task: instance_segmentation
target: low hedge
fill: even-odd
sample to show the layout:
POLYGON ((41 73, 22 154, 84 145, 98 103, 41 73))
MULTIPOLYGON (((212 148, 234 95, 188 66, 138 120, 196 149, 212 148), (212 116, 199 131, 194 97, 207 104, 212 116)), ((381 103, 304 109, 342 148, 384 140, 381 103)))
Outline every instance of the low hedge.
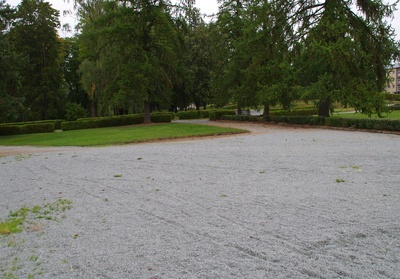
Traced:
POLYGON ((181 111, 177 113, 177 115, 181 120, 192 119, 197 119, 208 118, 209 116, 210 111, 208 110, 192 110, 190 111, 181 111))
POLYGON ((303 116, 268 116, 264 118, 266 121, 270 121, 278 123, 301 124, 299 125, 324 125, 325 123, 325 118, 323 117, 303 116))
POLYGON ((172 113, 152 113, 151 116, 151 122, 156 123, 166 123, 171 122, 172 115, 170 114, 172 113))
POLYGON ((270 111, 270 115, 273 116, 310 116, 318 114, 318 113, 317 109, 313 108, 309 109, 311 108, 301 109, 302 108, 291 111, 283 110, 274 111, 270 111))
POLYGON ((241 121, 259 122, 263 121, 265 119, 261 116, 245 115, 223 115, 221 118, 221 120, 241 121))
POLYGON ((385 95, 385 99, 389 101, 400 101, 400 94, 394 94, 388 93, 384 93, 385 95))
POLYGON ((236 110, 214 110, 209 112, 209 120, 221 120, 223 115, 236 115, 236 110))
POLYGON ((89 120, 73 121, 67 121, 62 123, 62 127, 61 127, 63 131, 77 130, 84 129, 99 128, 99 121, 98 121, 94 119, 93 120, 89 120))
POLYGON ((38 123, 24 124, 12 125, 14 124, 8 125, 1 125, 0 128, 0 135, 15 135, 24 134, 43 133, 54 132, 55 130, 55 126, 54 122, 49 122, 51 123, 38 123))
MULTIPOLYGON (((76 121, 68 121, 62 123, 62 131, 85 129, 98 128, 120 126, 131 125, 144 123, 144 114, 133 114, 131 115, 125 115, 104 117, 90 118, 81 118, 76 121)), ((151 121, 154 123, 162 123, 171 122, 172 117, 172 113, 166 112, 168 113, 157 113, 151 114, 151 121)))
POLYGON ((304 125, 317 125, 333 127, 354 128, 358 129, 375 130, 396 131, 400 131, 400 120, 373 119, 355 119, 335 117, 327 117, 287 116, 271 116, 264 118, 267 122, 268 121, 279 123, 299 124, 304 125))
POLYGON ((19 125, 23 125, 40 124, 46 124, 53 123, 56 130, 57 129, 61 129, 61 123, 65 120, 58 119, 56 120, 45 120, 35 121, 21 122, 3 123, 0 124, 0 128, 2 126, 7 126, 14 125, 12 126, 19 125))
POLYGON ((144 116, 139 114, 134 114, 130 115, 112 116, 108 117, 86 118, 81 118, 76 121, 68 121, 62 123, 62 131, 74 130, 85 129, 98 128, 118 126, 123 126, 127 125, 140 124, 144 122, 144 116))
POLYGON ((395 105, 387 106, 387 107, 389 111, 395 111, 400 110, 400 104, 393 104, 395 105))

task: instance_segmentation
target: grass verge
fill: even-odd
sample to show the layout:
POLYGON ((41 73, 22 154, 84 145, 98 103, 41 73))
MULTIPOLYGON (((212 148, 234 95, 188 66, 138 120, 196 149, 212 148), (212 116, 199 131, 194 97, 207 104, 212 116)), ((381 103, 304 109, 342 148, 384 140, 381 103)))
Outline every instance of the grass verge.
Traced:
POLYGON ((142 142, 155 140, 172 139, 189 137, 217 135, 243 133, 248 131, 231 128, 225 128, 212 126, 180 123, 170 123, 166 124, 136 125, 129 126, 104 128, 48 133, 8 136, 0 136, 0 145, 13 146, 22 146, 26 145, 33 146, 88 146, 111 145, 142 142))

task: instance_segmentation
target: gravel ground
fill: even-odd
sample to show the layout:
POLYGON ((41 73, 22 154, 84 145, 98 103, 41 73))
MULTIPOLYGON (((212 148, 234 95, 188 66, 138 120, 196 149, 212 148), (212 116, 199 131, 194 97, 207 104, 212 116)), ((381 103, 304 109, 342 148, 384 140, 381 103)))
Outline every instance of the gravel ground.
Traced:
MULTIPOLYGON (((0 219, 4 221, 10 213, 24 207, 45 206, 53 220, 37 219, 32 209, 25 223, 26 227, 22 233, 0 236, 0 276, 6 278, 84 278, 400 278, 400 137, 395 135, 313 129, 297 129, 275 126, 245 124, 254 133, 228 137, 95 148, 14 149, 0 146, 0 151, 9 156, 0 157, 0 219), (58 207, 63 200, 72 201, 72 207, 63 211, 58 207)), ((243 127, 244 124, 226 123, 222 125, 243 127)))

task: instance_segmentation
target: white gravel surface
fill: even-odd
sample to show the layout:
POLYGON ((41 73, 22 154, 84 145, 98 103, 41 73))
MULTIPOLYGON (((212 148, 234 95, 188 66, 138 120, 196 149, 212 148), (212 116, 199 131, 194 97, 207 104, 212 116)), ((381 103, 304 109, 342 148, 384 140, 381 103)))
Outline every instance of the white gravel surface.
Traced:
POLYGON ((54 220, 29 219, 23 232, 0 237, 0 276, 12 275, 18 278, 159 278, 400 278, 400 136, 394 135, 314 129, 292 129, 274 126, 257 126, 263 131, 255 134, 196 140, 91 148, 50 149, 43 152, 32 150, 32 154, 10 155, 0 158, 0 220, 5 220, 11 211, 54 202, 61 198, 72 201, 72 208, 61 213, 54 212, 54 220))

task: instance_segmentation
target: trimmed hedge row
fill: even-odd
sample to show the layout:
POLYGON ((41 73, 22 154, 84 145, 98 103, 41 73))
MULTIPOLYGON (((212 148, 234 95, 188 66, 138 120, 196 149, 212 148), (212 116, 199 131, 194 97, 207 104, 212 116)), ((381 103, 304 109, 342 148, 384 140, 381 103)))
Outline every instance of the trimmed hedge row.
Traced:
MULTIPOLYGON (((98 128, 120 126, 131 125, 144 123, 144 114, 134 114, 132 115, 125 115, 105 117, 91 118, 81 118, 76 121, 70 121, 62 123, 62 131, 85 129, 98 128)), ((151 115, 151 121, 154 123, 164 123, 171 122, 172 117, 171 113, 155 113, 151 115)))
POLYGON ((270 115, 273 116, 310 116, 318 114, 318 110, 315 108, 311 108, 302 109, 301 108, 291 111, 284 110, 274 111, 270 111, 270 115))
POLYGON ((52 122, 50 123, 34 123, 30 124, 10 125, 1 125, 0 128, 0 134, 1 136, 8 135, 29 134, 38 133, 43 133, 54 132, 55 128, 55 124, 52 122))
POLYGON ((396 104, 394 105, 386 107, 390 110, 388 111, 395 111, 400 110, 400 104, 396 104))
POLYGON ((400 131, 400 120, 373 119, 354 119, 335 117, 322 117, 286 116, 270 116, 265 118, 264 120, 279 123, 299 124, 304 125, 317 125, 335 127, 354 128, 358 129, 377 130, 396 131, 400 131))
POLYGON ((400 131, 400 120, 372 119, 354 119, 335 117, 324 117, 302 116, 269 116, 264 118, 256 116, 242 115, 224 115, 221 120, 249 121, 255 122, 268 121, 278 123, 283 123, 305 125, 316 125, 333 127, 354 128, 358 129, 375 130, 396 131, 400 131))
POLYGON ((21 122, 3 123, 0 124, 0 128, 2 126, 14 126, 19 125, 17 126, 23 125, 40 124, 46 124, 53 123, 56 130, 57 129, 61 129, 61 123, 65 120, 56 119, 58 120, 43 120, 39 121, 21 122))
POLYGON ((209 112, 209 120, 221 120, 224 115, 236 115, 236 110, 214 110, 209 112))
POLYGON ((121 126, 137 124, 140 124, 144 122, 144 115, 135 114, 131 115, 112 116, 108 117, 86 118, 81 118, 76 121, 70 121, 62 123, 62 130, 64 131, 84 129, 99 128, 108 127, 121 126))
POLYGON ((220 120, 242 121, 256 122, 260 122, 264 121, 264 118, 262 116, 244 115, 223 115, 220 120))
POLYGON ((400 101, 400 94, 397 94, 385 93, 385 99, 391 101, 400 101))
POLYGON ((171 122, 172 116, 172 114, 170 113, 154 113, 152 114, 151 115, 151 122, 156 123, 167 123, 171 122))
POLYGON ((181 111, 177 113, 177 115, 181 120, 192 119, 197 119, 208 118, 209 116, 210 111, 208 110, 193 110, 191 111, 181 111))

